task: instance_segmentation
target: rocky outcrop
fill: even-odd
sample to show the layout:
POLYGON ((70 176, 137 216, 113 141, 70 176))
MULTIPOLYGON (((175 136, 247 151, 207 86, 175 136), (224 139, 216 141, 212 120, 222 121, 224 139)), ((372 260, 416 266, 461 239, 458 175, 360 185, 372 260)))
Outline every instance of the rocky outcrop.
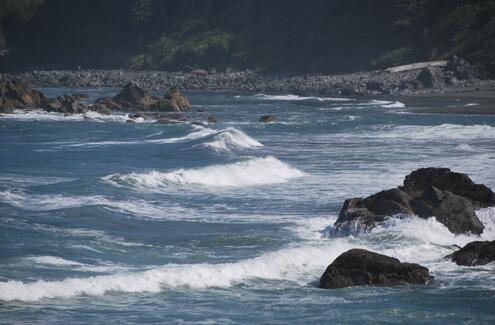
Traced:
POLYGON ((416 79, 424 88, 443 88, 445 85, 445 77, 442 69, 438 67, 429 67, 421 70, 416 79))
POLYGON ((164 99, 150 94, 136 83, 131 81, 125 85, 121 91, 116 95, 112 97, 106 97, 98 98, 93 105, 95 110, 101 110, 103 109, 123 111, 170 111, 181 112, 191 107, 187 99, 180 92, 177 88, 173 87, 165 94, 164 99))
POLYGON ((333 261, 327 268, 321 277, 319 287, 326 289, 331 289, 363 285, 378 286, 391 286, 400 285, 405 283, 418 284, 426 284, 434 278, 429 275, 429 270, 419 264, 407 263, 402 263, 398 259, 379 254, 362 249, 352 249, 342 254, 333 261))
POLYGON ((475 214, 475 208, 495 206, 494 194, 487 186, 480 184, 475 184, 467 175, 453 172, 449 169, 443 168, 423 168, 413 172, 405 178, 403 186, 379 192, 366 198, 346 199, 335 224, 336 229, 346 232, 354 230, 369 230, 389 217, 409 217, 415 215, 424 218, 434 217, 454 234, 468 233, 479 234, 483 232, 484 226, 475 214))
POLYGON ((421 168, 413 172, 405 178, 404 183, 403 190, 414 196, 417 196, 424 192, 428 187, 433 186, 439 189, 451 192, 452 193, 469 199, 476 208, 495 206, 495 194, 491 189, 484 185, 474 183, 466 174, 454 172, 447 168, 421 168))
POLYGON ((46 97, 43 93, 29 88, 23 83, 19 81, 15 80, 14 81, 0 82, 0 113, 12 113, 14 109, 29 109, 40 108, 42 104, 46 99, 46 97))
POLYGON ((178 88, 177 87, 173 87, 165 94, 164 99, 165 100, 164 107, 166 111, 173 111, 178 112, 186 110, 190 108, 191 106, 187 98, 181 94, 178 88))
POLYGON ((80 101, 81 97, 68 94, 66 94, 53 98, 44 100, 41 108, 42 108, 49 112, 55 112, 69 114, 80 114, 85 112, 88 110, 88 106, 85 102, 80 101))
POLYGON ((459 265, 465 266, 469 266, 484 265, 495 261, 495 240, 493 241, 476 241, 469 243, 459 250, 452 254, 445 257, 450 259, 454 262, 459 265))

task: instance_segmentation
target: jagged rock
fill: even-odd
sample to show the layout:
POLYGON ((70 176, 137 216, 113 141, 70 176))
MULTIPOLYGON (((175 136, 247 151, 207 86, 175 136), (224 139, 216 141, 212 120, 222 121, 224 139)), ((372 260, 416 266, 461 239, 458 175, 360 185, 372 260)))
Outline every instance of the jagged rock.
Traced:
POLYGON ((128 82, 118 94, 113 97, 106 97, 98 98, 93 106, 99 110, 103 109, 125 111, 182 111, 191 107, 186 97, 182 96, 178 89, 174 87, 168 91, 164 98, 157 97, 150 94, 136 83, 134 82, 128 82))
POLYGON ((491 206, 495 206, 495 195, 493 191, 485 185, 474 183, 466 174, 454 172, 447 168, 421 168, 406 176, 403 186, 403 190, 414 196, 418 196, 428 188, 433 186, 439 189, 448 191, 467 198, 472 202, 475 208, 479 208, 491 206))
POLYGON ((421 196, 412 200, 410 205, 413 207, 414 213, 420 217, 427 218, 433 216, 441 223, 445 225, 452 233, 459 234, 469 232, 476 234, 482 234, 484 227, 476 215, 474 208, 470 200, 461 196, 452 193, 448 191, 442 191, 435 187, 431 186, 425 190, 421 196))
POLYGON ((421 70, 421 71, 416 78, 417 81, 421 83, 424 88, 443 88, 445 84, 445 78, 444 74, 440 68, 436 67, 431 67, 421 70))
POLYGON ((186 110, 190 108, 191 106, 187 98, 181 94, 178 88, 176 87, 171 87, 164 97, 165 101, 164 109, 170 111, 174 111, 178 112, 186 110))
POLYGON ((342 254, 333 261, 327 268, 321 277, 319 287, 326 289, 331 289, 363 285, 380 286, 393 286, 406 283, 417 284, 426 284, 434 278, 429 275, 429 270, 419 264, 407 263, 402 263, 398 259, 379 254, 362 249, 352 249, 342 254))
POLYGON ((475 241, 469 243, 459 250, 448 256, 445 258, 450 258, 454 262, 459 265, 465 266, 469 266, 484 265, 495 261, 495 240, 493 241, 475 241))
POLYGON ((276 122, 276 116, 272 115, 265 115, 261 117, 260 117, 258 121, 261 122, 267 123, 271 123, 276 122))
POLYGON ((82 102, 78 99, 73 96, 69 94, 65 94, 60 96, 46 100, 43 104, 42 108, 50 112, 77 114, 84 113, 88 109, 88 105, 82 102))
POLYGON ((23 83, 17 80, 12 81, 0 82, 0 113, 12 113, 14 109, 27 109, 40 108, 42 102, 46 100, 46 96, 42 93, 38 91, 29 88, 23 83))
POLYGON ((344 204, 334 225, 336 229, 346 232, 354 230, 370 230, 390 216, 408 217, 414 215, 424 218, 434 217, 454 234, 468 233, 479 234, 483 232, 484 227, 475 213, 475 208, 490 206, 494 206, 493 192, 484 185, 472 182, 467 175, 453 172, 445 168, 423 168, 413 172, 404 179, 404 186, 379 192, 366 198, 354 198, 345 200, 344 204))

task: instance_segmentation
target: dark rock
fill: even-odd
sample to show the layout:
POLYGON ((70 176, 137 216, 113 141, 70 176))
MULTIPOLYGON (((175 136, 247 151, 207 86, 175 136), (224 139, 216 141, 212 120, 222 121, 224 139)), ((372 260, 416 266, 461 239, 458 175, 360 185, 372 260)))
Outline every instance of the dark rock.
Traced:
POLYGON ((29 88, 23 83, 19 81, 15 80, 13 81, 0 82, 0 113, 12 113, 14 109, 27 109, 40 108, 42 104, 46 99, 46 97, 43 93, 29 88))
POLYGON ((215 117, 211 116, 210 115, 207 119, 207 122, 210 124, 217 123, 217 119, 215 117))
POLYGON ((475 208, 479 208, 491 206, 495 206, 495 195, 493 191, 485 185, 474 183, 466 174, 453 172, 447 168, 422 168, 412 172, 406 177, 403 184, 403 190, 413 196, 420 196, 428 187, 433 186, 441 190, 452 192, 452 193, 470 199, 475 208))
POLYGON ((411 203, 415 213, 420 217, 427 218, 433 216, 441 223, 445 225, 452 233, 459 234, 469 232, 476 234, 482 234, 484 227, 478 218, 475 213, 474 207, 469 199, 456 195, 448 191, 442 191, 432 186, 425 190, 421 196, 412 200, 411 203))
POLYGON ((382 191, 365 199, 360 198, 346 199, 334 227, 347 232, 353 229, 368 230, 374 228, 377 223, 384 221, 387 216, 399 214, 404 214, 409 215, 414 213, 409 203, 413 199, 408 194, 398 189, 391 189, 382 191))
POLYGON ((273 115, 267 115, 260 117, 258 121, 260 122, 269 123, 276 122, 276 117, 273 115))
POLYGON ((419 264, 407 263, 402 263, 398 259, 375 253, 361 249, 352 249, 342 254, 333 261, 327 268, 321 277, 319 286, 320 288, 331 289, 363 285, 380 286, 393 286, 406 283, 417 284, 426 284, 434 278, 429 275, 429 270, 419 264))
POLYGON ((88 105, 84 103, 79 101, 78 99, 73 96, 69 94, 65 94, 55 98, 47 99, 43 104, 42 108, 50 112, 77 114, 84 113, 88 109, 88 105))
POLYGON ((493 193, 490 189, 483 185, 472 182, 467 175, 453 172, 444 168, 423 168, 413 172, 405 178, 403 187, 383 191, 365 198, 354 198, 345 200, 337 220, 334 225, 337 230, 347 232, 355 230, 370 230, 390 216, 407 217, 414 215, 424 218, 434 217, 454 234, 468 233, 479 234, 483 232, 484 226, 476 215, 475 208, 490 206, 494 206, 493 193))
POLYGON ((445 84, 445 77, 441 69, 436 67, 430 67, 422 70, 421 71, 416 78, 416 80, 422 84, 424 88, 443 88, 445 84))
POLYGON ((495 261, 495 241, 475 241, 468 244, 459 250, 452 254, 445 257, 453 260, 456 264, 464 266, 469 266, 484 265, 495 261))
POLYGON ((370 91, 385 92, 386 88, 384 83, 379 81, 373 80, 366 82, 366 90, 370 91))

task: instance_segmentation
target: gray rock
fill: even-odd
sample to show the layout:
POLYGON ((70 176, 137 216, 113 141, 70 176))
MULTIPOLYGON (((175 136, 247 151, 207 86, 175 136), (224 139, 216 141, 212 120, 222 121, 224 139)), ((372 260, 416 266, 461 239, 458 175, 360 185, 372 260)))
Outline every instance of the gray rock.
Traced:
POLYGON ((327 268, 321 277, 319 287, 326 289, 331 289, 355 286, 367 285, 372 286, 394 286, 407 283, 416 284, 425 284, 434 279, 429 274, 429 270, 419 264, 407 263, 402 263, 398 259, 379 254, 362 249, 352 249, 342 254, 333 261, 327 268))

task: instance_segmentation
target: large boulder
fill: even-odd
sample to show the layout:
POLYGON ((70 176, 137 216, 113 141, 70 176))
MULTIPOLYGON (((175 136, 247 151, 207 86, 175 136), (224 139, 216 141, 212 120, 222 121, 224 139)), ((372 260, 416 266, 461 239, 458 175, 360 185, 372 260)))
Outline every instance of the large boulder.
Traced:
POLYGON ((347 287, 364 285, 379 286, 393 286, 406 283, 417 284, 426 284, 434 278, 429 275, 429 270, 419 264, 407 263, 402 263, 398 259, 368 251, 363 249, 352 249, 342 254, 333 261, 327 268, 321 277, 319 287, 326 289, 330 289, 347 287))
POLYGON ((0 82, 0 113, 12 113, 14 109, 26 109, 41 108, 42 102, 46 100, 46 96, 42 93, 38 91, 29 88, 24 84, 19 81, 16 80, 12 81, 0 82))
POLYGON ((445 168, 421 168, 406 176, 402 187, 382 191, 366 198, 354 198, 345 200, 337 220, 334 225, 337 230, 347 232, 354 230, 369 230, 389 217, 393 216, 406 217, 416 215, 422 218, 434 217, 454 234, 468 233, 479 234, 483 232, 484 226, 476 215, 475 209, 480 207, 495 206, 494 193, 484 185, 474 183, 467 175, 453 172, 445 168))
POLYGON ((433 168, 422 168, 414 171, 405 178, 403 185, 403 190, 414 196, 421 195, 425 190, 431 186, 433 186, 439 189, 448 191, 458 195, 469 199, 476 208, 486 207, 495 205, 495 195, 493 191, 485 185, 474 183, 466 174, 453 172, 447 168, 433 168))
POLYGON ((452 254, 445 257, 453 260, 456 264, 464 266, 469 266, 484 265, 495 261, 495 240, 493 241, 476 241, 469 243, 459 250, 452 254))

